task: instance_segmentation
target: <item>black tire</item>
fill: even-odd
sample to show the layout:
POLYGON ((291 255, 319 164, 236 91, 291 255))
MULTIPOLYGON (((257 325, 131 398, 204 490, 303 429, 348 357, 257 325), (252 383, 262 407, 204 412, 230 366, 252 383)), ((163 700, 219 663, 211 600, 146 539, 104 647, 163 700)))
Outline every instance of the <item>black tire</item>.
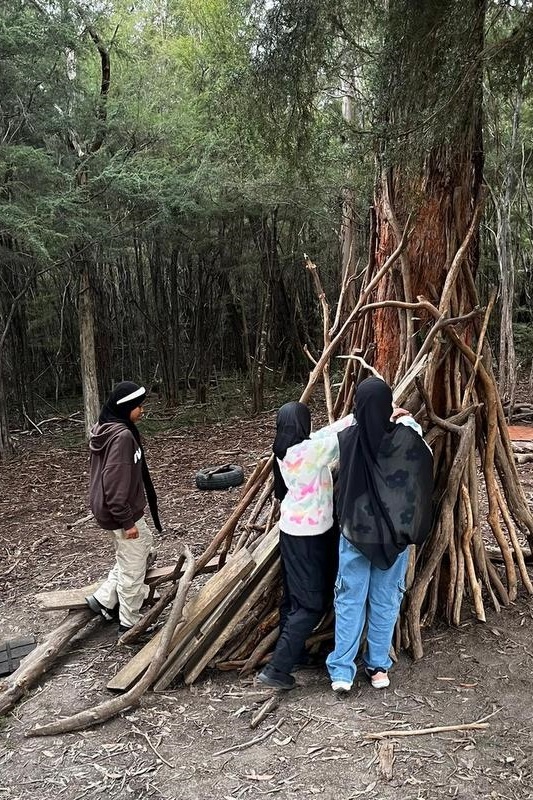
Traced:
POLYGON ((225 489, 240 486, 244 480, 244 472, 241 466, 233 465, 224 465, 218 468, 216 467, 209 467, 198 471, 195 476, 196 486, 200 489, 206 490, 219 489, 225 489), (217 469, 220 471, 212 471, 217 469))

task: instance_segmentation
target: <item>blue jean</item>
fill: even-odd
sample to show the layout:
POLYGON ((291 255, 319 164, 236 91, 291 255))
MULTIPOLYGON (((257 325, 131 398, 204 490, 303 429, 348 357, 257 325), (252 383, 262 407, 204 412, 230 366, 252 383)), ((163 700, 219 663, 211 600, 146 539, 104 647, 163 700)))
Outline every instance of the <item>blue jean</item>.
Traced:
POLYGON ((331 680, 341 680, 353 683, 356 673, 355 659, 357 655, 364 626, 367 621, 367 650, 363 659, 367 668, 388 670, 392 664, 389 654, 394 630, 405 588, 405 577, 409 557, 408 550, 403 551, 389 569, 382 570, 372 565, 368 559, 341 534, 339 549, 339 569, 335 590, 335 648, 326 661, 331 680))

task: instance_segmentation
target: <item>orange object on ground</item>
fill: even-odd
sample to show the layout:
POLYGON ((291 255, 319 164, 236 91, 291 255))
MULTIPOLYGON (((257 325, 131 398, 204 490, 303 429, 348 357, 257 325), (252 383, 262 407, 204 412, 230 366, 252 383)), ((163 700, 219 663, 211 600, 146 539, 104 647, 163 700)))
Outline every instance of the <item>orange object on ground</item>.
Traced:
POLYGON ((508 426, 509 434, 511 441, 533 441, 533 426, 508 426))

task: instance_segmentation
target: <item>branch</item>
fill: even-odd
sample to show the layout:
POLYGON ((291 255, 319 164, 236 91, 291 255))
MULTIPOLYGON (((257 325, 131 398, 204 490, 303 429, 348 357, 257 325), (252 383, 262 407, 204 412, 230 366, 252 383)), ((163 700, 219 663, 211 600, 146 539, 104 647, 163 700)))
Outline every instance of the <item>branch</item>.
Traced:
POLYGON ((468 248, 477 230, 487 194, 487 187, 481 186, 470 225, 463 241, 456 253, 448 272, 442 292, 439 307, 440 313, 446 313, 449 308, 452 291, 459 272, 465 259, 468 248))
POLYGON ((350 313, 340 329, 322 353, 310 375, 307 385, 300 398, 300 402, 307 402, 325 366, 360 312, 367 298, 382 278, 391 268, 406 246, 410 235, 409 227, 411 216, 409 216, 403 234, 400 244, 388 259, 361 294, 358 301, 350 313))
POLYGON ((377 378, 384 380, 383 376, 372 366, 366 362, 364 358, 360 356, 356 355, 342 355, 337 357, 340 359, 354 360, 360 363, 363 367, 369 371, 377 378))
POLYGON ((88 149, 89 153, 95 153, 100 149, 105 139, 106 132, 105 125, 107 118, 107 103, 110 86, 110 61, 109 50, 104 44, 102 39, 90 21, 85 11, 81 6, 77 5, 76 10, 83 22, 100 55, 101 67, 101 73, 100 96, 97 114, 97 118, 102 124, 99 125, 92 142, 88 149))

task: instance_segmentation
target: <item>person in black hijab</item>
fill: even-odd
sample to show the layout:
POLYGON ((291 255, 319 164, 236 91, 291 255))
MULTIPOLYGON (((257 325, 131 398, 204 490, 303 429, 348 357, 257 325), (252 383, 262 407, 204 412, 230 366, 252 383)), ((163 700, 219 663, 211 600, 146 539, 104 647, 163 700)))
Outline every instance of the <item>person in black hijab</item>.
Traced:
POLYGON ((402 409, 393 410, 391 388, 381 379, 373 377, 365 380, 357 387, 355 399, 356 424, 339 434, 340 458, 336 498, 341 534, 335 604, 335 650, 326 658, 333 691, 350 691, 356 672, 355 662, 365 621, 367 625, 367 650, 364 656, 365 670, 374 688, 384 688, 389 685, 388 671, 392 663, 389 654, 393 633, 403 595, 409 544, 421 544, 429 534, 432 524, 433 460, 430 449, 423 440, 420 426, 402 409))
POLYGON ((290 402, 280 408, 277 418, 277 428, 273 448, 275 458, 273 466, 275 496, 280 503, 280 544, 283 598, 280 610, 280 635, 272 658, 258 676, 260 681, 273 688, 290 689, 296 684, 291 672, 306 661, 305 642, 325 612, 331 600, 336 566, 336 553, 338 546, 338 527, 333 517, 332 481, 329 464, 338 457, 337 432, 353 422, 351 415, 311 434, 311 416, 307 406, 299 402, 290 402))
POLYGON ((129 381, 124 381, 115 386, 102 409, 97 423, 91 431, 89 447, 91 455, 90 486, 90 505, 96 520, 103 529, 112 532, 116 556, 116 562, 107 579, 94 594, 87 597, 86 602, 93 611, 111 620, 118 603, 119 611, 119 634, 126 632, 140 619, 140 610, 146 591, 144 580, 148 559, 153 556, 153 536, 144 517, 147 500, 156 529, 161 532, 156 495, 148 468, 136 423, 141 418, 146 394, 145 388, 129 381))

